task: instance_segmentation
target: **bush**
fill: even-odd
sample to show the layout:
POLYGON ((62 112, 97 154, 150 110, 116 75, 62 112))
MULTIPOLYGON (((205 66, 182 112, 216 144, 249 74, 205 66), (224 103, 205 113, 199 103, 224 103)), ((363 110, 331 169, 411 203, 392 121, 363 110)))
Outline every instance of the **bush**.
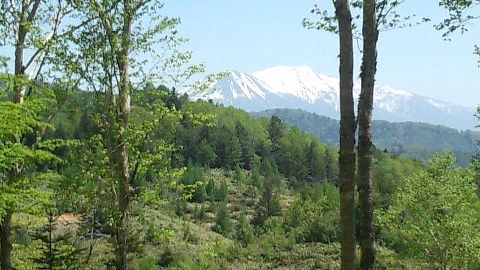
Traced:
POLYGON ((307 190, 301 197, 297 198, 291 207, 285 213, 285 228, 294 232, 297 242, 316 242, 329 243, 338 241, 339 233, 338 221, 339 203, 339 190, 330 183, 322 183, 312 189, 307 190))
POLYGON ((407 178, 394 194, 391 206, 386 210, 377 212, 379 223, 382 227, 385 239, 390 241, 392 247, 399 251, 402 255, 419 259, 430 263, 433 268, 444 269, 480 269, 480 224, 477 219, 480 215, 480 201, 476 193, 475 174, 472 170, 455 167, 455 160, 452 154, 448 153, 443 155, 438 155, 429 162, 427 168, 407 178))
POLYGON ((205 187, 205 190, 208 198, 212 201, 214 200, 215 184, 213 179, 209 179, 205 187))
POLYGON ((192 195, 190 199, 191 202, 198 202, 200 203, 205 201, 207 197, 207 194, 205 186, 205 180, 203 176, 203 171, 201 167, 195 166, 190 166, 187 170, 181 179, 181 184, 190 187, 194 188, 192 195))

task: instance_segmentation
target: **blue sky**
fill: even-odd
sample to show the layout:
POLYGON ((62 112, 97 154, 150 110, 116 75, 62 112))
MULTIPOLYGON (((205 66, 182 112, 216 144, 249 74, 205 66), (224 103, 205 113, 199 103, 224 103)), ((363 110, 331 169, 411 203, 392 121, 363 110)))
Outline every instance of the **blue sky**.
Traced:
MULTIPOLYGON (((194 52, 194 63, 205 63, 208 73, 229 70, 237 70, 247 72, 252 72, 277 65, 286 65, 291 66, 306 65, 319 72, 338 77, 338 38, 332 34, 302 28, 301 24, 302 18, 310 16, 309 11, 316 2, 331 9, 331 0, 172 0, 165 3, 164 11, 167 15, 182 18, 182 24, 179 28, 180 34, 190 40, 185 48, 194 52)), ((433 30, 433 23, 381 33, 379 42, 377 82, 390 84, 394 88, 473 107, 480 104, 480 69, 477 65, 477 59, 473 54, 474 44, 480 43, 480 21, 470 27, 470 31, 462 35, 456 34, 452 36, 452 41, 443 41, 440 32, 433 30)), ((401 14, 415 14, 419 17, 428 16, 436 23, 446 16, 446 12, 437 6, 438 1, 430 0, 407 0, 400 9, 401 14)), ((357 75, 360 58, 357 52, 355 61, 357 65, 357 75)))

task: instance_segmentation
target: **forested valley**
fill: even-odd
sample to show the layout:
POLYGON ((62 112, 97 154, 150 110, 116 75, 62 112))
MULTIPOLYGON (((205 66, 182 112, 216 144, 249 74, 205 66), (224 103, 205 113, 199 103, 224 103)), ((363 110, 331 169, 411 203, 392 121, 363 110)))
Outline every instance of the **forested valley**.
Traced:
MULTIPOLYGON (((353 104, 348 112, 348 80, 340 75, 342 117, 332 136, 341 143, 327 142, 301 129, 303 118, 294 116, 300 128, 274 114, 256 118, 244 110, 210 101, 192 100, 178 90, 196 74, 204 72, 204 65, 192 65, 192 53, 181 51, 185 40, 176 30, 181 20, 163 15, 162 2, 138 0, 104 1, 99 0, 77 1, 22 0, 1 2, 0 9, 0 269, 356 269, 437 269, 480 269, 480 200, 479 165, 476 156, 462 157, 462 166, 457 166, 454 151, 438 151, 429 159, 413 158, 371 144, 371 114, 367 83, 362 93, 357 118, 353 120, 353 104), (358 243, 346 243, 345 230, 358 237, 358 243), (345 215, 346 208, 356 217, 345 215), (344 136, 350 126, 350 136, 344 136)), ((339 22, 342 32, 342 3, 357 9, 359 1, 333 1, 337 12, 336 19, 323 18, 322 27, 339 22)), ((364 1, 365 17, 369 17, 368 7, 395 8, 399 1, 364 1)), ((217 73, 187 87, 207 89, 225 74, 217 73)), ((375 64, 362 68, 362 79, 368 81, 368 67, 375 69, 375 64)), ((340 60, 348 58, 341 49, 340 60)), ((464 136, 471 143, 471 132, 464 136)), ((333 130, 325 125, 318 130, 333 130)))

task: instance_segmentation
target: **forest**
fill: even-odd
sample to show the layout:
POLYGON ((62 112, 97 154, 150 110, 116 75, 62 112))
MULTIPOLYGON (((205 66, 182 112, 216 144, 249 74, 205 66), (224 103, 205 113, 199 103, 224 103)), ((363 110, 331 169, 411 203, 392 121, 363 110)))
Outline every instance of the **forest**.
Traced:
MULTIPOLYGON (((372 123, 372 137, 374 145, 378 148, 388 151, 393 154, 405 156, 424 161, 430 159, 436 152, 440 152, 444 149, 450 149, 455 155, 457 164, 464 167, 469 165, 472 157, 478 153, 477 144, 479 133, 475 131, 467 130, 459 131, 450 127, 418 122, 389 122, 382 120, 374 120, 372 123)), ((339 121, 334 119, 301 110, 285 109, 274 109, 263 111, 250 113, 256 118, 278 116, 281 120, 290 125, 295 125, 307 132, 314 134, 324 143, 331 146, 338 146, 339 142, 339 121)))
MULTIPOLYGON (((376 66, 376 42, 379 38, 379 27, 403 27, 407 19, 393 12, 403 1, 393 0, 333 0, 334 15, 313 7, 314 22, 305 19, 303 27, 334 32, 339 37, 340 97, 340 124, 313 127, 333 134, 325 142, 312 131, 302 131, 302 124, 284 120, 275 114, 255 117, 243 110, 210 101, 194 100, 179 92, 180 87, 205 70, 203 65, 192 64, 192 52, 181 50, 185 40, 177 31, 181 20, 164 13, 163 3, 156 0, 23 0, 0 2, 0 269, 301 269, 480 269, 480 191, 478 158, 473 154, 458 167, 454 151, 438 151, 429 158, 413 158, 372 144, 372 105, 376 66), (353 100, 353 35, 358 26, 363 29, 362 90, 356 115, 353 100)), ((441 1, 437 5, 446 8, 451 16, 437 26, 439 35, 461 30, 472 18, 467 11, 478 1, 441 1)), ((216 73, 188 86, 206 90, 225 74, 216 73)), ((470 132, 463 137, 468 148, 472 140, 470 132)), ((385 139, 393 128, 385 124, 385 139)), ((421 131, 431 134, 432 127, 421 131)), ((295 120, 308 121, 294 115, 295 120)), ((419 133, 417 139, 428 135, 419 133)))

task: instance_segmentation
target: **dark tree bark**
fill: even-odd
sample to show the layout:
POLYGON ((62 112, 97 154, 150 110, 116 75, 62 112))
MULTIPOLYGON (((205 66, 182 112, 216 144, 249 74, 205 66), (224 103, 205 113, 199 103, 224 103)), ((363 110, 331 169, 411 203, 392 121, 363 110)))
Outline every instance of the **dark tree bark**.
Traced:
POLYGON ((376 49, 378 36, 378 30, 376 16, 376 0, 363 0, 363 26, 362 30, 363 42, 363 56, 361 70, 361 92, 358 107, 358 179, 357 185, 359 196, 360 213, 359 222, 360 226, 359 231, 359 241, 361 249, 360 269, 373 269, 375 261, 376 250, 373 215, 372 190, 371 168, 372 166, 372 129, 371 131, 374 88, 375 77, 377 62, 377 53, 376 49))
POLYGON ((0 265, 0 269, 5 269, 9 270, 12 269, 11 260, 11 255, 12 245, 10 237, 11 236, 12 216, 12 211, 11 211, 7 209, 7 212, 4 217, 2 221, 2 223, 0 227, 0 242, 1 248, 0 252, 1 260, 0 265))
POLYGON ((339 29, 340 55, 340 66, 339 70, 340 76, 340 141, 339 164, 340 205, 341 257, 341 269, 348 270, 355 269, 355 251, 356 247, 355 240, 354 195, 355 154, 354 150, 355 142, 355 132, 356 126, 354 112, 353 87, 353 49, 352 26, 352 19, 348 0, 334 0, 339 29))

